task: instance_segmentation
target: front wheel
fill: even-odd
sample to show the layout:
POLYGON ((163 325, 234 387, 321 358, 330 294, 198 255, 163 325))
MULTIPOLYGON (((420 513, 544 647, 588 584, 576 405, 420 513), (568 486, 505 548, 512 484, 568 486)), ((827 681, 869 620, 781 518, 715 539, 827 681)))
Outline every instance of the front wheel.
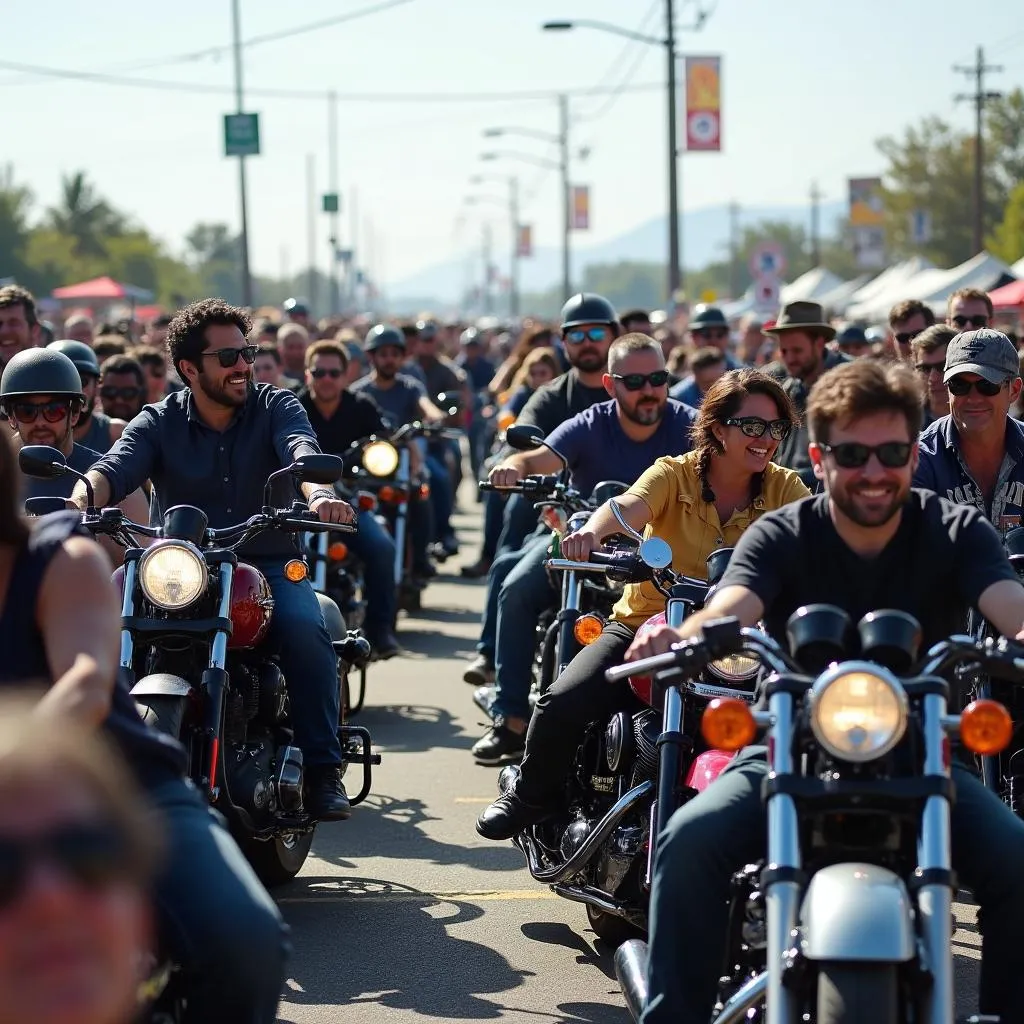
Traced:
POLYGON ((283 885, 292 880, 299 872, 308 856, 313 839, 313 831, 300 834, 292 834, 266 841, 246 839, 240 844, 249 862, 264 885, 269 889, 283 885))
POLYGON ((896 966, 891 964, 869 964, 825 963, 820 967, 818 975, 816 1024, 895 1024, 900 1019, 898 1003, 899 989, 896 966))

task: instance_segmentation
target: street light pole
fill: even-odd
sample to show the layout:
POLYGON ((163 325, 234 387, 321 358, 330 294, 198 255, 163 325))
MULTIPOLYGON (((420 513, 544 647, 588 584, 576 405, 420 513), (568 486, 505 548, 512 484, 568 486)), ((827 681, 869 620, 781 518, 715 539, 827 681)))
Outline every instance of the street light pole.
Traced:
MULTIPOLYGON (((330 212, 330 273, 331 287, 329 317, 340 312, 339 263, 337 256, 338 244, 339 211, 337 206, 330 212)), ((339 197, 338 171, 337 93, 331 90, 328 97, 329 121, 328 129, 329 155, 329 192, 339 197)))
POLYGON ((666 36, 665 45, 667 54, 668 167, 669 211, 669 239, 668 300, 674 302, 676 294, 683 286, 683 276, 680 239, 677 124, 676 52, 675 47, 674 8, 673 0, 666 0, 666 36))
POLYGON ((519 212, 518 181, 515 176, 510 176, 509 181, 510 196, 509 200, 512 237, 512 243, 510 259, 509 309, 510 317, 515 319, 519 314, 519 212))
MULTIPOLYGON (((241 287, 244 307, 252 307, 252 284, 250 271, 247 202, 247 186, 245 156, 239 155, 239 172, 241 219, 240 244, 241 268, 241 287)), ((233 0, 232 8, 233 18, 233 34, 235 85, 237 113, 244 113, 243 92, 243 79, 239 0, 233 0)))
POLYGON ((559 129, 560 155, 563 201, 563 234, 562 277, 563 295, 566 300, 572 295, 571 260, 571 232, 572 228, 571 209, 571 191, 569 157, 569 123, 568 96, 563 93, 558 97, 560 124, 559 129))

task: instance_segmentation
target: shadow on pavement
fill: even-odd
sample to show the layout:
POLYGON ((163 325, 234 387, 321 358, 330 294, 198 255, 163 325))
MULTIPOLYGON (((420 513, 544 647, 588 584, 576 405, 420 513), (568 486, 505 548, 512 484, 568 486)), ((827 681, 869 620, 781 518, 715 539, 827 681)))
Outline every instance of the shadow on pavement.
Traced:
MULTIPOLYGON (((596 967, 610 979, 615 980, 614 962, 613 958, 615 950, 599 939, 592 945, 569 925, 563 922, 527 922, 521 926, 521 932, 527 938, 536 942, 560 946, 579 952, 575 962, 581 965, 592 965, 596 967)), ((580 904, 580 929, 588 928, 584 909, 580 904)))
POLYGON ((375 694, 371 680, 368 686, 366 705, 351 721, 369 729, 376 745, 386 752, 393 753, 425 752, 438 748, 462 749, 468 752, 477 737, 463 731, 456 723, 452 713, 442 708, 425 705, 374 705, 375 694))
MULTIPOLYGON (((469 826, 463 843, 445 843, 428 834, 422 827, 425 823, 441 820, 427 812, 424 802, 415 798, 402 799, 373 793, 354 811, 353 822, 357 827, 326 830, 314 842, 314 851, 317 857, 345 868, 355 867, 356 858, 377 857, 424 861, 439 865, 459 865, 487 871, 507 871, 521 869, 524 864, 523 854, 509 844, 465 845, 484 843, 469 826)), ((302 877, 281 892, 291 895, 308 880, 302 877)))
MULTIPOLYGON (((513 968, 502 954, 486 945, 450 935, 449 927, 480 919, 484 910, 465 902, 440 898, 399 884, 376 880, 307 877, 289 887, 282 909, 291 928, 295 952, 286 998, 288 1002, 321 1007, 348 1006, 370 1003, 440 1019, 496 1019, 504 1014, 504 1007, 483 997, 516 989, 533 973, 513 968), (337 906, 341 896, 340 920, 328 911, 331 904, 337 906), (289 897, 304 900, 290 903, 289 897)), ((282 1005, 279 1019, 288 1021, 287 1004, 282 1005)), ((606 1018, 583 1017, 571 1019, 598 1021, 606 1018)))
MULTIPOLYGON (((397 636, 408 660, 424 660, 430 658, 439 658, 460 659, 465 655, 474 655, 476 651, 476 639, 472 637, 457 637, 439 633, 429 628, 423 629, 410 628, 400 620, 397 636)), ((428 608, 417 615, 428 620, 432 613, 428 608)), ((473 614, 473 618, 479 620, 479 614, 473 614)))

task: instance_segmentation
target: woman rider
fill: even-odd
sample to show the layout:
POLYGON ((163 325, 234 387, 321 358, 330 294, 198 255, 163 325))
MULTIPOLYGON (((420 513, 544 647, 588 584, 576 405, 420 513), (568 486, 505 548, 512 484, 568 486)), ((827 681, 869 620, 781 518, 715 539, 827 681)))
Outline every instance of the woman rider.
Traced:
MULTIPOLYGON (((659 459, 617 501, 628 523, 646 536, 656 535, 671 544, 674 570, 693 577, 706 578, 706 558, 716 550, 735 545, 741 533, 762 514, 810 494, 796 473, 770 462, 779 445, 798 421, 791 401, 775 379, 757 370, 743 369, 728 372, 709 388, 693 431, 693 450, 685 455, 659 459)), ((664 599, 650 583, 627 585, 606 629, 594 643, 583 649, 539 700, 530 723, 520 776, 517 785, 484 810, 477 822, 477 831, 487 839, 505 840, 558 809, 567 776, 587 723, 607 716, 623 704, 628 684, 609 685, 603 678, 605 668, 620 663, 640 623, 664 609, 664 599)), ((607 503, 596 511, 581 530, 562 541, 562 557, 585 562, 591 551, 620 529, 607 503)))

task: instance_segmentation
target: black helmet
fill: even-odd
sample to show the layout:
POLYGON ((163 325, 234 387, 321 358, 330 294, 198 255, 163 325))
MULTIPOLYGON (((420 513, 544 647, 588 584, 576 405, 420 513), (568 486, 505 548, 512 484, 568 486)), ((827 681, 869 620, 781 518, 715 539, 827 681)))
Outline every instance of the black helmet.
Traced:
POLYGON ((290 297, 284 302, 283 306, 284 312, 289 314, 308 315, 309 311, 308 304, 306 300, 302 298, 290 297))
POLYGON ((699 304, 694 308, 689 321, 689 329, 693 331, 708 327, 728 327, 728 321, 721 309, 715 306, 706 304, 699 304))
POLYGON ((836 338, 837 343, 841 347, 849 345, 858 346, 865 346, 871 344, 863 328, 856 325, 847 325, 838 332, 836 338))
POLYGON ((371 329, 367 334, 364 346, 365 351, 372 352, 387 346, 396 346, 405 352, 406 346, 405 336, 401 330, 390 325, 378 324, 371 329))
POLYGON ((0 378, 0 401, 26 396, 45 394, 84 401, 79 371, 67 356, 48 347, 23 350, 12 357, 7 363, 0 378))
POLYGON ((80 373, 92 374, 98 378, 100 374, 100 367, 94 351, 90 346, 82 342, 71 340, 61 340, 52 342, 46 346, 47 350, 59 352, 70 359, 80 373))
POLYGON ((617 323, 617 314, 612 304, 602 296, 591 293, 578 293, 570 298, 563 307, 561 315, 562 325, 562 330, 589 323, 606 324, 611 325, 617 323))

